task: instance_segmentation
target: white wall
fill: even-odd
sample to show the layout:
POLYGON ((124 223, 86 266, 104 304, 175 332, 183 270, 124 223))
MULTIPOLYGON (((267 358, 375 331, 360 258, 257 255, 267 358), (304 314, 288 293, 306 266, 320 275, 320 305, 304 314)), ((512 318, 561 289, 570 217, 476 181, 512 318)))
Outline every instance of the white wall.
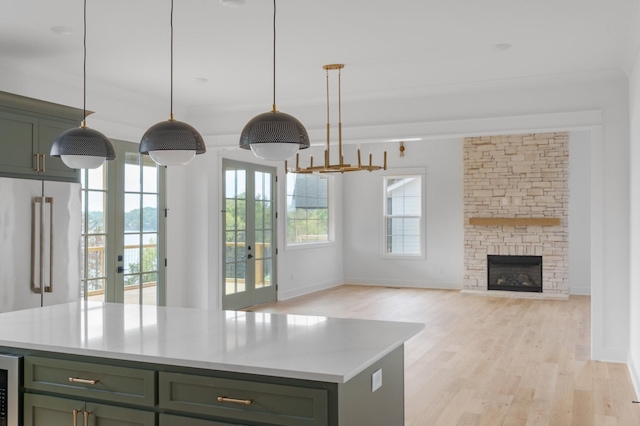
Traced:
POLYGON ((630 315, 630 347, 627 361, 637 395, 640 396, 640 260, 640 211, 640 170, 638 166, 640 162, 640 59, 637 59, 630 77, 629 103, 630 127, 630 154, 629 158, 630 168, 630 215, 631 219, 630 228, 630 273, 629 305, 630 315))
MULTIPOLYGON (((399 158, 396 144, 391 145, 388 174, 402 173, 413 168, 423 168, 426 172, 426 259, 396 260, 381 257, 382 172, 350 174, 345 176, 345 243, 345 283, 389 286, 462 289, 464 253, 463 248, 463 189, 462 138, 406 142, 406 157, 399 158)), ((574 131, 570 133, 569 214, 569 275, 571 294, 589 295, 591 290, 591 271, 589 267, 591 254, 590 211, 590 198, 591 136, 588 131, 574 131)), ((363 152, 368 152, 367 145, 362 145, 363 152)))
POLYGON ((570 294, 585 295, 591 295, 591 271, 589 267, 591 254, 591 212, 590 208, 591 202, 591 133, 586 131, 572 131, 569 138, 569 255, 569 278, 570 294))
MULTIPOLYGON (((168 170, 168 199, 169 215, 167 222, 170 244, 168 254, 167 304, 178 306, 209 308, 217 308, 221 306, 222 259, 221 230, 222 223, 221 208, 222 185, 221 176, 223 158, 265 165, 249 151, 210 148, 206 154, 199 156, 184 169, 168 170)), ((280 300, 343 284, 342 211, 342 186, 340 180, 334 185, 338 208, 334 213, 337 237, 335 243, 308 249, 288 249, 284 243, 286 205, 284 168, 282 163, 269 162, 265 164, 277 168, 278 180, 278 217, 277 221, 279 245, 277 283, 279 287, 278 296, 280 300)))
MULTIPOLYGON (((345 258, 345 283, 392 286, 461 289, 463 269, 463 169, 462 140, 458 138, 410 142, 405 142, 405 157, 399 158, 397 142, 389 145, 388 171, 348 173, 344 178, 344 189, 345 231, 344 236, 345 258), (417 168, 425 171, 425 197, 426 254, 424 259, 398 260, 381 257, 382 247, 383 175, 410 173, 417 168)), ((369 152, 367 145, 362 145, 363 152, 369 152)))

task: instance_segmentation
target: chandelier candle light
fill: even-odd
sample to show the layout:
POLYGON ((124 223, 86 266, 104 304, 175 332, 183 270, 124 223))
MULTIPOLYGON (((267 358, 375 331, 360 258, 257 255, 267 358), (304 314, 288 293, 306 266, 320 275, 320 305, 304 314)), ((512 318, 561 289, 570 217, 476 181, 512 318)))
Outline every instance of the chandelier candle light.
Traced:
POLYGON ((326 133, 327 139, 324 152, 324 164, 319 166, 314 166, 312 155, 309 160, 310 165, 305 168, 300 167, 300 163, 299 154, 296 154, 296 163, 295 168, 289 170, 287 161, 285 161, 285 171, 288 173, 339 173, 359 171, 364 171, 387 170, 387 152, 385 147, 384 152, 383 166, 373 165, 373 156, 371 152, 369 154, 369 161, 367 165, 363 165, 361 159, 361 152, 359 143, 357 149, 357 158, 358 162, 357 166, 349 164, 344 162, 344 157, 342 135, 341 93, 341 71, 344 67, 344 64, 330 64, 322 66, 326 73, 327 122, 326 133), (331 137, 330 112, 329 81, 329 71, 338 70, 338 156, 339 160, 338 163, 331 164, 331 151, 330 147, 331 137))

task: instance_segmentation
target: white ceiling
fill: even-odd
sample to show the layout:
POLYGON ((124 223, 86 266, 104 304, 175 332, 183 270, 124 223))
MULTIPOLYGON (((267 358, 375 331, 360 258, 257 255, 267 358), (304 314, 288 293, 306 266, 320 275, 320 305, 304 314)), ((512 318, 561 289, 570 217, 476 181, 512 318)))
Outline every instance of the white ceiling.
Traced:
MULTIPOLYGON (((355 98, 409 96, 451 90, 477 83, 487 84, 536 77, 568 79, 576 75, 627 70, 636 52, 636 0, 277 0, 277 107, 295 115, 291 105, 325 102, 325 75, 321 65, 329 63, 345 63, 342 82, 343 99, 355 98), (498 47, 504 43, 512 46, 505 51, 498 47)), ((175 0, 174 20, 175 36, 175 103, 183 108, 238 109, 257 108, 256 113, 270 110, 272 101, 272 2, 268 0, 247 0, 243 6, 231 9, 215 0, 175 0)), ((168 104, 169 74, 170 0, 88 0, 87 70, 89 87, 116 88, 168 104)), ((2 66, 73 86, 82 86, 82 46, 83 4, 81 0, 4 0, 0 20, 0 62, 2 66), (70 35, 56 35, 50 28, 58 26, 74 29, 70 35)))

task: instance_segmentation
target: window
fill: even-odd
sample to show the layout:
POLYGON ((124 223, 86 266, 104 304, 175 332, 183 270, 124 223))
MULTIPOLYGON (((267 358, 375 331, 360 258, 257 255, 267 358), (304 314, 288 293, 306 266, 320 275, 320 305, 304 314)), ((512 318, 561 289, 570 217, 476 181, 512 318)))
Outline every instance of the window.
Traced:
POLYGON ((287 178, 287 243, 291 245, 324 242, 330 241, 329 192, 329 178, 325 176, 288 173, 287 178))
POLYGON ((384 254, 392 256, 423 256, 423 232, 422 183, 423 177, 419 175, 409 175, 405 176, 384 176, 384 254))

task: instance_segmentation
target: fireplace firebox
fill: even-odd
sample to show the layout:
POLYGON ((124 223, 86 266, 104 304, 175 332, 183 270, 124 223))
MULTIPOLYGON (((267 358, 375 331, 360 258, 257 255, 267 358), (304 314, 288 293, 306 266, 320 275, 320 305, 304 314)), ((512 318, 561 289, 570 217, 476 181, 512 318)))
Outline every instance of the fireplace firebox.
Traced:
POLYGON ((542 292, 542 256, 519 256, 487 255, 488 275, 488 290, 518 291, 525 292, 542 292))

